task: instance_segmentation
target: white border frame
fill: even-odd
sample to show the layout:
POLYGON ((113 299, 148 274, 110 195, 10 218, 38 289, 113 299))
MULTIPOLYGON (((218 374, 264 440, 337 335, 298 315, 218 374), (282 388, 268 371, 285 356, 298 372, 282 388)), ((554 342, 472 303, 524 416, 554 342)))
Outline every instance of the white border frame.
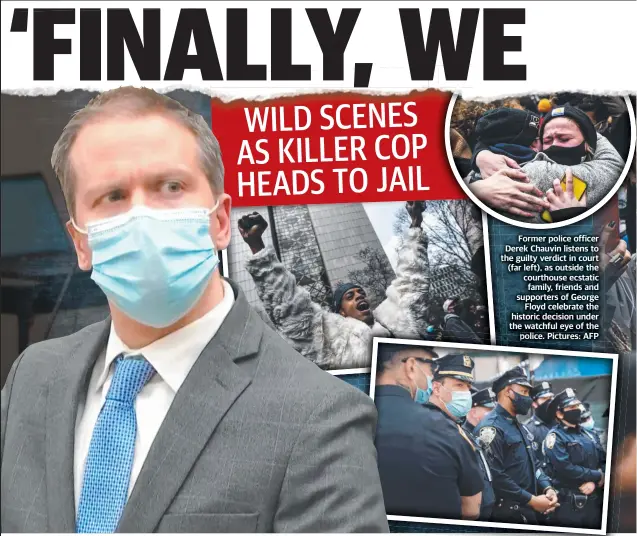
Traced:
MULTIPOLYGON (((221 251, 222 258, 222 273, 223 277, 229 278, 229 270, 228 255, 227 248, 221 251)), ((484 221, 483 224, 484 226, 484 221)))
POLYGON ((325 371, 335 376, 349 375, 367 373, 371 374, 373 368, 369 367, 364 368, 343 369, 331 370, 327 370, 325 371))
POLYGON ((513 226, 522 228, 548 230, 555 229, 576 223, 592 215, 609 201, 619 189, 630 169, 635 150, 636 132, 635 118, 632 104, 628 96, 624 97, 628 109, 631 131, 629 152, 622 172, 616 183, 601 201, 580 215, 564 221, 544 224, 523 222, 515 220, 497 212, 485 204, 474 195, 457 170, 453 157, 450 141, 451 116, 457 99, 461 93, 454 93, 451 99, 446 113, 444 139, 448 162, 455 178, 465 193, 477 205, 485 212, 497 219, 513 226))
POLYGON ((490 335, 490 339, 491 345, 495 345, 497 341, 496 337, 495 320, 495 312, 491 266, 490 247, 488 218, 486 213, 482 211, 482 222, 483 244, 485 253, 485 257, 484 261, 485 265, 485 273, 486 279, 489 321, 490 335))
POLYGON ((556 356, 581 357, 612 359, 613 363, 611 381, 609 420, 608 424, 606 465, 604 471, 605 479, 602 516, 602 524, 600 529, 581 529, 569 527, 562 527, 494 522, 474 521, 407 516, 387 515, 388 520, 436 524, 517 529, 528 531, 557 532, 576 534, 588 534, 603 535, 607 534, 607 521, 610 486, 611 464, 614 427, 616 391, 617 384, 618 354, 595 353, 558 350, 547 350, 539 348, 530 348, 452 343, 373 337, 372 366, 369 396, 374 400, 377 366, 378 343, 399 344, 417 346, 452 348, 471 350, 489 351, 529 354, 538 354, 556 356))

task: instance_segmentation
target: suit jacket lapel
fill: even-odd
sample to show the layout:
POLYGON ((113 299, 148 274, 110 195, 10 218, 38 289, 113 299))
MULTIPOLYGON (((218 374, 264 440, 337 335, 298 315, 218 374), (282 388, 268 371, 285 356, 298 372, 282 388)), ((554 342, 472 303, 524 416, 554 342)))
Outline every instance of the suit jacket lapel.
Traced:
POLYGON ((152 445, 123 513, 116 532, 132 532, 145 533, 154 531, 218 424, 235 401, 250 383, 250 377, 237 363, 240 359, 257 353, 262 333, 262 323, 257 321, 243 294, 235 288, 236 302, 219 330, 201 354, 177 393, 152 445))
POLYGON ((80 398, 85 392, 91 372, 100 352, 104 347, 109 332, 110 318, 87 328, 83 337, 75 346, 69 348, 69 355, 55 356, 60 362, 59 372, 49 385, 47 401, 46 428, 46 489, 49 531, 58 533, 75 532, 75 505, 74 482, 74 447, 76 416, 80 398))

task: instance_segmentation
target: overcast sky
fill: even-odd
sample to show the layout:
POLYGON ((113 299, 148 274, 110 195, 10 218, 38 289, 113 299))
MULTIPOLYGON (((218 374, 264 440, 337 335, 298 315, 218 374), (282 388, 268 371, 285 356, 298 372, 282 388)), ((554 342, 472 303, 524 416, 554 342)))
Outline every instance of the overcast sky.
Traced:
MULTIPOLYGON (((394 270, 396 269, 397 256, 396 249, 400 239, 394 235, 393 226, 395 219, 396 212, 399 210, 405 210, 405 202, 388 202, 386 203, 364 203, 362 204, 381 243, 385 251, 394 270)), ((429 220, 433 220, 429 214, 425 213, 425 223, 429 220)), ((430 244, 430 247, 435 247, 435 245, 430 244)))

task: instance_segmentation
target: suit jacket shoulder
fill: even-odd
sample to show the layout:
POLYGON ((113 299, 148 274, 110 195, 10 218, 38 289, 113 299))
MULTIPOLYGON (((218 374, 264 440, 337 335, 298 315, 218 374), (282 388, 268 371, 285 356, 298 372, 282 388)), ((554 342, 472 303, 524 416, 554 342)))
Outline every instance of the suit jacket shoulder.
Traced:
POLYGON ((109 332, 110 318, 90 325, 77 332, 66 336, 37 342, 27 347, 19 358, 19 363, 15 364, 15 380, 28 381, 30 386, 36 382, 40 384, 45 384, 53 379, 66 365, 71 364, 78 352, 86 353, 87 345, 98 345, 106 341, 109 332))

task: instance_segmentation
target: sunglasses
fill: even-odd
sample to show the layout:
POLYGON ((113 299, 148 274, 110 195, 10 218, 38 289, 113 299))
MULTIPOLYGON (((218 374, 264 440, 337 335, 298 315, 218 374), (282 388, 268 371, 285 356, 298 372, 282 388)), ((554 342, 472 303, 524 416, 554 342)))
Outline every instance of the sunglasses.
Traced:
POLYGON ((414 356, 409 356, 402 359, 401 362, 405 363, 408 359, 412 358, 421 363, 426 364, 432 364, 433 362, 431 359, 414 356))

